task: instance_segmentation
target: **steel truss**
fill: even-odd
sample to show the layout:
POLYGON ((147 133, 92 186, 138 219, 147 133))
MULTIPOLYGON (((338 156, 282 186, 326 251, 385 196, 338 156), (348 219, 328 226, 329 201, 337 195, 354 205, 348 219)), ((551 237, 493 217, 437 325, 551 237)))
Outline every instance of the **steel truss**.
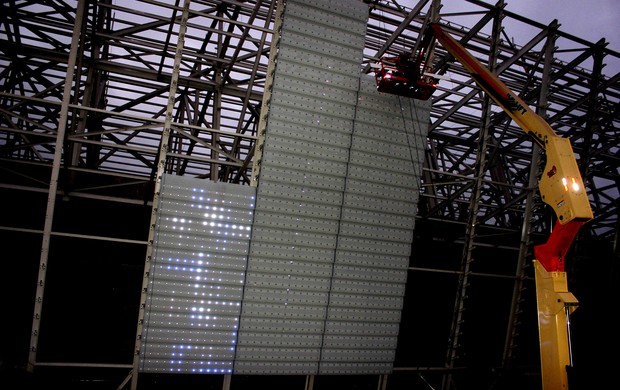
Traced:
MULTIPOLYGON (((250 183, 262 105, 276 14, 276 2, 259 0, 241 1, 192 0, 190 6, 179 67, 174 66, 184 1, 152 1, 121 2, 108 0, 30 2, 13 0, 0 5, 0 165, 1 188, 29 192, 56 192, 60 195, 100 199, 112 202, 151 202, 162 142, 168 145, 163 172, 246 185, 250 183), (173 108, 167 103, 172 79, 177 82, 173 108), (167 119, 171 129, 162 140, 167 119)), ((463 245, 459 264, 449 271, 459 276, 451 319, 450 336, 442 366, 449 370, 458 368, 465 312, 477 248, 507 247, 517 253, 513 273, 514 287, 503 349, 503 363, 508 366, 515 352, 524 289, 532 241, 549 233, 553 219, 534 191, 543 158, 523 132, 482 93, 465 70, 438 45, 433 71, 449 79, 441 79, 433 99, 419 213, 420 226, 442 222, 460 231, 450 239, 463 245)), ((563 32, 557 20, 544 25, 511 12, 502 0, 495 4, 469 0, 465 11, 439 10, 440 21, 450 33, 544 116, 559 135, 571 138, 590 197, 595 217, 585 234, 607 244, 617 241, 619 186, 620 54, 608 48, 605 39, 593 43, 563 32)), ((370 15, 362 72, 367 72, 378 57, 413 50, 429 13, 431 1, 367 1, 370 15)), ((446 272, 438 265, 419 266, 412 260, 412 270, 446 272)), ((51 233, 53 214, 48 212, 43 235, 51 233)), ((450 388, 451 378, 446 375, 444 386, 450 388)))

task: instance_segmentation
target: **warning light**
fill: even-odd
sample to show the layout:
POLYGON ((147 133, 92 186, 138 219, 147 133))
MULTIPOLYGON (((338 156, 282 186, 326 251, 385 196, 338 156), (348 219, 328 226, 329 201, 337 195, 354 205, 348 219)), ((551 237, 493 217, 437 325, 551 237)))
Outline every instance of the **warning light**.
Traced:
POLYGON ((552 137, 547 140, 546 150, 547 162, 545 169, 546 174, 542 175, 539 187, 543 201, 553 208, 561 224, 574 220, 585 222, 593 218, 592 212, 587 194, 583 191, 584 185, 568 138, 552 137))
POLYGON ((575 177, 571 177, 570 180, 570 188, 569 185, 569 180, 566 177, 562 178, 562 184, 564 188, 564 192, 568 192, 571 188, 573 192, 577 192, 580 191, 581 187, 578 181, 575 177))

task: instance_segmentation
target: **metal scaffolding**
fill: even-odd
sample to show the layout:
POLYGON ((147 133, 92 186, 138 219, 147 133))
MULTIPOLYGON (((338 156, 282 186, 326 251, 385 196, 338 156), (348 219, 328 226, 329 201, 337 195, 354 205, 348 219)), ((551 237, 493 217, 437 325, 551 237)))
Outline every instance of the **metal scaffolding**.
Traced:
MULTIPOLYGON (((265 96, 269 88, 269 76, 278 2, 257 0, 239 1, 193 0, 185 10, 182 1, 55 0, 36 2, 14 0, 0 4, 0 189, 2 194, 46 193, 46 213, 28 229, 7 219, 0 220, 1 231, 41 237, 41 256, 28 261, 38 264, 33 323, 28 350, 31 368, 41 365, 37 353, 51 236, 79 236, 63 230, 53 213, 58 201, 74 198, 138 205, 153 205, 158 172, 250 186, 265 96)), ((433 97, 418 215, 419 229, 447 225, 430 240, 459 244, 458 259, 449 265, 434 261, 425 252, 426 236, 413 240, 422 261, 412 259, 410 273, 457 276, 445 287, 450 290, 447 343, 438 347, 443 361, 406 358, 396 372, 422 367, 442 373, 444 390, 457 383, 451 374, 468 365, 462 341, 476 319, 465 311, 475 304, 476 277, 509 280, 510 301, 503 310, 501 366, 505 368, 515 365, 524 310, 525 287, 533 272, 528 261, 533 243, 551 231, 553 218, 535 191, 541 162, 540 152, 518 126, 477 87, 467 71, 438 45, 433 71, 442 78, 433 97), (513 253, 510 273, 475 264, 496 248, 513 253)), ((618 239, 620 81, 620 54, 608 48, 608 41, 590 42, 562 31, 559 20, 545 25, 512 12, 503 0, 493 4, 476 0, 466 0, 467 11, 438 14, 442 25, 550 123, 558 135, 571 139, 590 198, 595 217, 583 234, 599 242, 614 245, 618 239)), ((383 55, 394 56, 414 48, 431 7, 430 0, 410 1, 365 1, 370 9, 362 72, 370 73, 370 65, 383 55)), ((82 238, 114 242, 129 242, 146 247, 149 239, 81 233, 82 238)), ((107 367, 131 368, 131 360, 108 361, 107 367)))

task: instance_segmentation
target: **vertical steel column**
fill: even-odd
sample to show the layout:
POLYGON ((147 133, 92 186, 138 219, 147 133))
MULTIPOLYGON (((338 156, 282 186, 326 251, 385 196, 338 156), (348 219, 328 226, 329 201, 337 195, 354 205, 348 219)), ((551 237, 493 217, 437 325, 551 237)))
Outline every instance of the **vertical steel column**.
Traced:
POLYGON ((229 390, 231 385, 232 377, 230 374, 225 374, 227 375, 224 375, 222 386, 222 390, 229 390))
POLYGON ((58 181, 63 155, 63 150, 68 118, 68 114, 78 49, 80 42, 83 21, 87 2, 83 0, 78 1, 70 51, 67 65, 67 69, 56 138, 54 156, 50 180, 46 212, 43 232, 41 252, 37 282, 28 363, 27 369, 32 372, 36 363, 42 309, 46 278, 47 264, 48 260, 53 219, 58 188, 58 181))
POLYGON ((189 10, 190 0, 185 0, 181 19, 179 27, 178 39, 171 79, 165 119, 161 139, 158 155, 157 168, 152 206, 150 227, 144 268, 138 320, 134 353, 133 370, 131 385, 132 390, 137 390, 138 370, 140 359, 140 351, 147 295, 149 275, 151 268, 157 211, 159 204, 159 195, 161 187, 161 179, 165 170, 168 147, 169 136, 171 131, 172 119, 179 76, 188 18, 189 10))
MULTIPOLYGON (((82 22, 80 36, 83 37, 82 44, 78 44, 78 51, 76 54, 76 66, 74 67, 76 84, 73 87, 72 104, 78 104, 80 97, 80 80, 82 76, 84 53, 85 49, 83 43, 86 39, 87 31, 87 26, 82 22)), ((70 142, 67 146, 67 156, 65 166, 72 167, 78 165, 80 156, 81 143, 77 142, 70 142)), ((72 115, 72 120, 71 127, 67 130, 71 136, 80 130, 79 129, 84 127, 85 119, 85 113, 73 108, 72 115)), ((92 83, 88 77, 83 89, 83 100, 84 104, 90 104, 90 99, 92 92, 92 83)), ((72 177, 69 177, 68 184, 70 190, 74 183, 71 183, 72 177)), ((93 69, 91 66, 89 76, 93 69)), ((93 47, 93 52, 97 48, 93 47)))
MULTIPOLYGON (((261 34, 259 47, 265 47, 267 38, 270 34, 267 30, 271 23, 271 16, 274 15, 274 10, 277 10, 275 2, 270 2, 269 9, 265 21, 264 28, 266 29, 261 34)), ((250 105, 250 96, 252 91, 249 87, 243 99, 243 106, 241 110, 241 116, 237 128, 237 133, 241 134, 246 111, 250 105)), ((260 65, 262 55, 257 55, 252 68, 249 81, 249 85, 253 85, 260 65)), ((249 152, 247 158, 242 167, 239 167, 235 176, 232 182, 238 183, 239 179, 243 176, 246 167, 252 152, 249 152)), ((273 41, 278 30, 274 30, 271 34, 273 41)), ((228 166, 223 177, 228 178, 229 167, 228 166)), ((235 141, 235 146, 239 141, 238 137, 235 141)), ((248 123, 252 121, 252 118, 248 119, 248 123)), ((262 2, 262 1, 257 4, 257 8, 262 2)), ((260 119, 260 113, 256 114, 260 119)), ((230 68, 226 73, 230 73, 230 68)), ((276 18, 279 16, 276 12, 276 18)), ((235 150, 236 146, 231 149, 235 150)), ((267 76, 267 80, 269 80, 269 76, 267 76)), ((281 0, 278 4, 282 3, 281 0)), ((264 93, 268 93, 265 90, 264 93)))
MULTIPOLYGON (((537 143, 533 142, 532 157, 530 168, 526 201, 523 220, 517 265, 515 272, 516 277, 513 289, 513 294, 506 335, 502 363, 502 368, 510 368, 516 345, 515 337, 518 332, 517 327, 521 310, 522 294, 525 288, 524 286, 525 272, 529 264, 527 260, 531 253, 530 233, 532 216, 535 205, 534 198, 540 170, 540 148, 537 143)), ((558 25, 555 20, 549 25, 547 39, 545 46, 543 71, 536 112, 540 116, 545 119, 548 102, 548 95, 552 69, 558 25)))
MULTIPOLYGON (((106 74, 93 65, 89 65, 82 95, 82 99, 83 105, 95 108, 102 109, 106 108, 105 100, 107 93, 105 90, 106 74)), ((102 44, 103 40, 95 37, 98 32, 108 28, 111 18, 111 11, 94 4, 93 9, 93 27, 91 32, 92 37, 89 43, 91 44, 91 64, 96 61, 102 60, 106 59, 108 53, 102 44)), ((70 166, 75 166, 79 164, 82 147, 86 148, 85 165, 88 167, 96 167, 98 163, 99 153, 101 146, 92 144, 83 144, 76 140, 70 144, 71 154, 70 166)), ((76 115, 75 124, 72 134, 84 134, 88 131, 95 131, 93 127, 101 128, 101 122, 100 115, 86 111, 76 110, 76 115)), ((91 136, 90 139, 101 140, 101 134, 95 138, 91 136)), ((86 26, 82 29, 85 36, 88 32, 86 26)))
MULTIPOLYGON (((221 123, 222 95, 222 78, 220 65, 214 66, 216 88, 215 88, 212 101, 213 105, 213 128, 220 129, 221 123)), ((217 182, 218 180, 218 175, 219 165, 217 161, 219 158, 219 152, 217 149, 217 145, 219 144, 220 136, 218 132, 212 132, 212 143, 213 147, 211 151, 211 158, 213 162, 210 169, 210 177, 212 181, 217 182)))
MULTIPOLYGON (((213 66, 214 72, 214 78, 215 86, 212 99, 213 107, 213 128, 220 129, 221 123, 222 97, 223 84, 225 81, 222 76, 222 65, 216 61, 213 66)), ((210 168, 210 177, 212 181, 217 182, 218 180, 218 175, 219 165, 217 161, 219 158, 219 153, 216 147, 219 144, 220 136, 216 131, 211 133, 213 147, 211 150, 211 158, 213 162, 210 168)), ((225 48, 223 47, 222 36, 224 32, 224 22, 222 18, 218 24, 219 31, 217 44, 218 52, 218 56, 223 58, 224 56, 225 48)), ((218 16, 224 15, 222 11, 218 11, 218 16)))
POLYGON ((277 63, 277 58, 281 32, 284 9, 284 1, 278 0, 274 28, 269 55, 269 59, 259 120, 257 138, 254 145, 254 157, 252 169, 252 173, 250 185, 255 187, 258 186, 258 178, 259 176, 266 131, 275 72, 277 63))
MULTIPOLYGON (((478 214, 482 187, 487 166, 487 150, 492 124, 491 120, 492 102, 489 96, 485 94, 482 110, 481 127, 476 159, 476 175, 473 181, 473 186, 469 209, 465 235, 465 239, 457 292, 445 367, 449 369, 442 379, 442 390, 448 390, 452 388, 452 374, 450 370, 454 368, 460 346, 461 326, 464 320, 463 315, 466 305, 471 267, 474 261, 473 251, 475 248, 476 226, 478 222, 478 214)), ((496 62, 501 30, 502 11, 505 6, 504 1, 500 0, 494 9, 490 11, 495 13, 493 20, 493 27, 488 64, 490 70, 496 73, 496 62)))
POLYGON ((387 388, 387 384, 389 376, 388 374, 381 374, 379 377, 379 381, 378 383, 377 390, 386 390, 387 388))
POLYGON ((584 138, 581 147, 579 166, 582 177, 588 177, 588 168, 592 158, 593 134, 599 133, 599 126, 600 117, 597 113, 599 103, 597 98, 599 93, 599 87, 602 81, 602 70, 604 66, 603 61, 605 54, 604 49, 607 44, 603 38, 596 45, 593 52, 593 65, 590 83, 590 90, 588 94, 588 98, 586 120, 583 133, 584 138))
POLYGON ((525 208, 523 216, 523 224, 521 230, 521 234, 518 257, 515 272, 516 277, 514 283, 511 303, 502 359, 502 368, 510 368, 516 346, 516 342, 515 338, 518 333, 519 314, 521 310, 522 295, 525 288, 524 286, 525 272, 528 266, 527 259, 530 254, 530 239, 531 219, 533 215, 535 190, 538 176, 540 159, 540 147, 535 143, 533 143, 532 156, 530 169, 525 208))

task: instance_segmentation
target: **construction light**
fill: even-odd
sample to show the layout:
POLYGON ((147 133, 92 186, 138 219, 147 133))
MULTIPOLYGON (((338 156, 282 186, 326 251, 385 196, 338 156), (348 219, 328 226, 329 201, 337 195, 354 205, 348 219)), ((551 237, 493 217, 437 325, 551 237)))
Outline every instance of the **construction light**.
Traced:
POLYGON ((593 215, 587 195, 583 189, 585 188, 579 171, 569 139, 558 137, 549 137, 546 142, 546 149, 547 163, 539 185, 542 200, 553 208, 561 224, 564 224, 572 220, 585 221, 592 219, 593 215))
POLYGON ((579 183, 575 177, 573 177, 571 178, 573 191, 577 192, 581 190, 581 185, 580 187, 579 183))

